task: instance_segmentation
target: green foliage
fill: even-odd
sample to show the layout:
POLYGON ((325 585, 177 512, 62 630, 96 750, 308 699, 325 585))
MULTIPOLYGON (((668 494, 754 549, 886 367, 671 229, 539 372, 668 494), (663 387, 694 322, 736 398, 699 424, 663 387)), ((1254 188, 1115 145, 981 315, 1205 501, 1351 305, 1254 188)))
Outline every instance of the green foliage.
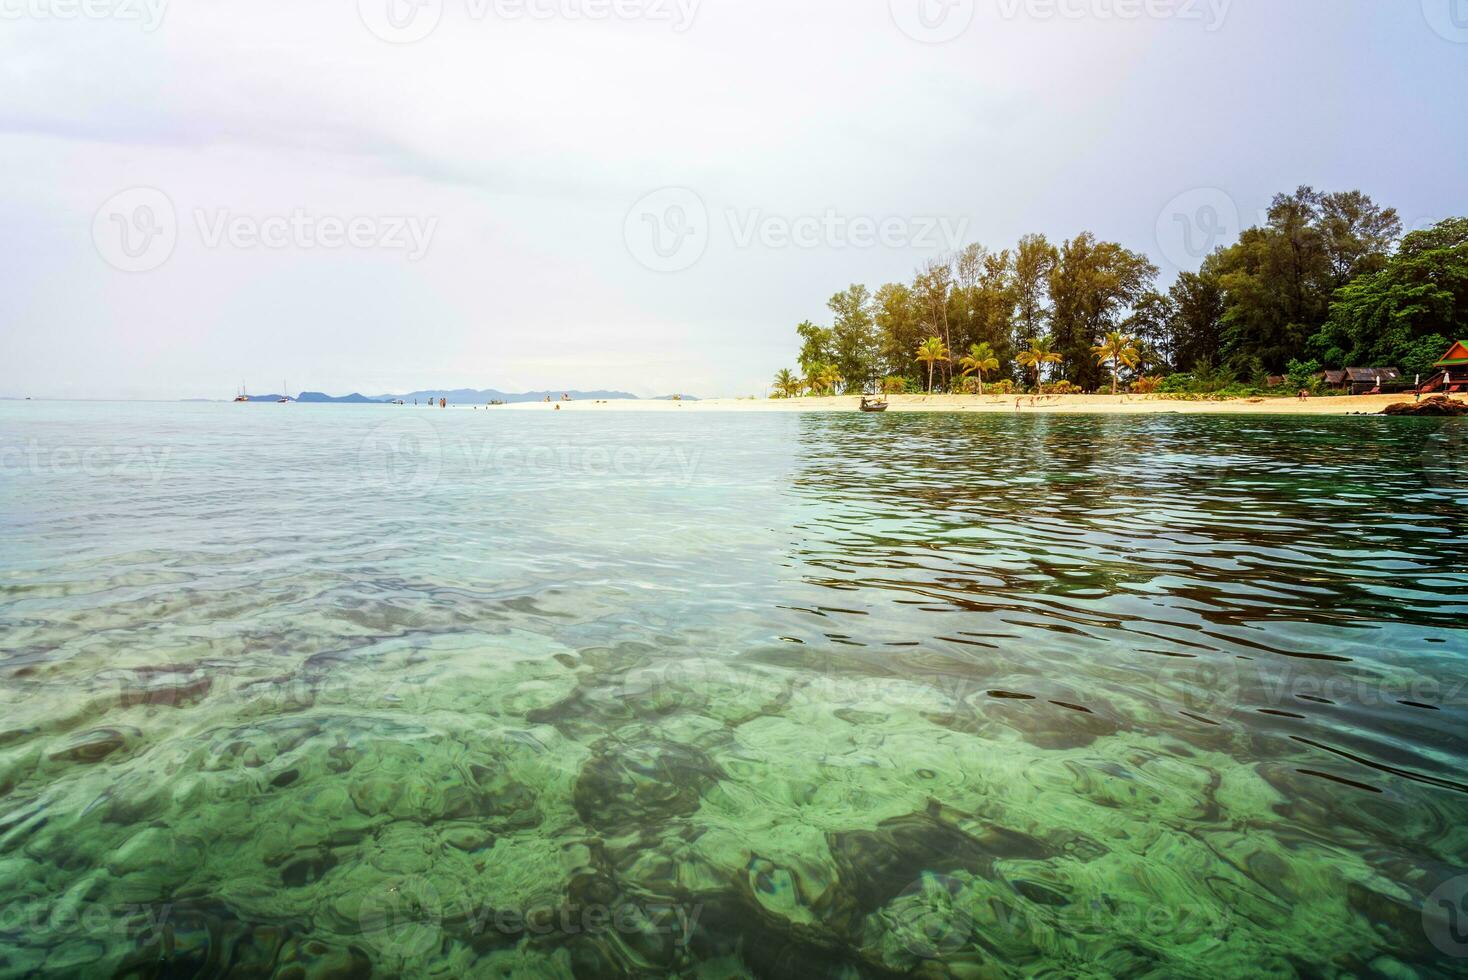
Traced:
POLYGON ((1060 380, 1052 383, 1045 384, 1040 387, 1040 393, 1047 395, 1064 395, 1085 394, 1085 389, 1067 380, 1060 380))
POLYGON ((1183 271, 1170 289, 1171 317, 1168 329, 1171 365, 1177 370, 1190 371, 1201 363, 1214 363, 1220 359, 1222 340, 1223 318, 1227 305, 1218 267, 1220 263, 1219 252, 1204 260, 1198 273, 1183 271))
POLYGON ((1100 343, 1092 348, 1091 352, 1098 365, 1109 365, 1111 369, 1111 394, 1116 394, 1118 389, 1121 369, 1125 367, 1134 370, 1139 366, 1142 356, 1142 350, 1136 338, 1125 335, 1118 331, 1112 331, 1107 333, 1100 343))
POLYGON ((1373 274, 1386 265, 1391 245, 1400 233, 1401 224, 1394 210, 1380 208, 1357 191, 1326 195, 1304 186, 1291 195, 1277 195, 1269 209, 1265 226, 1247 229, 1235 245, 1220 250, 1212 267, 1225 296, 1220 354, 1246 372, 1282 370, 1289 359, 1301 353, 1326 318, 1332 294, 1354 277, 1373 274))
POLYGON ((1050 274, 1050 293, 1052 298, 1051 331, 1055 348, 1062 356, 1062 374, 1087 390, 1099 387, 1103 372, 1090 351, 1100 336, 1115 330, 1129 312, 1150 292, 1159 269, 1144 256, 1128 250, 1116 243, 1100 241, 1089 232, 1083 232, 1062 245, 1059 260, 1050 274))
POLYGON ((834 316, 831 331, 831 360, 842 377, 849 392, 862 392, 877 378, 876 357, 879 345, 872 308, 872 298, 865 285, 853 284, 847 290, 835 294, 828 302, 828 307, 834 316))
POLYGON ((830 362, 833 358, 834 342, 833 332, 829 329, 822 328, 807 320, 796 326, 796 331, 802 342, 802 346, 798 356, 798 362, 802 371, 807 377, 811 376, 816 368, 830 362))
POLYGON ((998 371, 1000 364, 989 342, 972 343, 967 354, 960 358, 961 377, 965 379, 965 391, 968 381, 974 381, 975 394, 983 394, 983 380, 985 375, 998 371))
POLYGON ((1062 362, 1064 356, 1054 349, 1052 338, 1046 336, 1030 339, 1028 348, 1020 352, 1016 359, 1020 366, 1031 371, 1037 388, 1041 385, 1044 365, 1062 362))
POLYGON ((1165 378, 1159 376, 1145 376, 1134 379, 1129 386, 1130 392, 1137 394, 1147 394, 1154 393, 1160 390, 1165 378))
POLYGON ((1174 370, 1185 372, 1159 389, 1175 395, 1216 396, 1224 392, 1254 393, 1292 362, 1314 359, 1328 366, 1400 367, 1408 376, 1427 372, 1453 339, 1468 336, 1468 218, 1457 218, 1406 236, 1392 252, 1402 227, 1396 213, 1357 191, 1326 193, 1303 187, 1275 197, 1262 223, 1205 258, 1198 271, 1183 271, 1165 293, 1156 288, 1158 269, 1145 256, 1083 231, 1055 247, 1042 235, 1024 235, 1013 249, 992 250, 976 244, 925 263, 908 283, 887 283, 873 292, 856 283, 830 298, 831 327, 801 322, 799 364, 806 380, 825 378, 824 390, 865 391, 899 377, 929 391, 971 377, 987 392, 1009 378, 1019 383, 1067 380, 1086 390, 1122 383, 1118 375, 1163 376, 1174 370), (1130 338, 1124 349, 1101 355, 1112 333, 1130 338))
POLYGON ((921 391, 921 385, 914 379, 902 376, 891 375, 881 379, 880 390, 886 394, 914 394, 921 391))
POLYGON ((1286 383, 1287 393, 1293 394, 1303 390, 1317 392, 1321 387, 1320 379, 1315 377, 1321 370, 1321 365, 1317 360, 1301 361, 1293 358, 1288 364, 1286 370, 1286 383))
POLYGON ((950 360, 951 353, 940 338, 935 336, 927 339, 919 345, 916 356, 919 361, 926 365, 928 372, 928 392, 933 392, 935 366, 941 362, 946 362, 950 360))
POLYGON ((772 384, 772 398, 791 398, 798 397, 803 391, 805 386, 804 381, 793 372, 787 369, 783 369, 776 374, 772 384))
POLYGON ((838 367, 833 363, 815 363, 808 372, 804 382, 812 394, 824 396, 834 395, 845 381, 838 367))
POLYGON ((1252 394, 1256 390, 1253 386, 1241 384, 1236 373, 1227 366, 1215 367, 1205 360, 1192 372, 1177 373, 1164 378, 1158 391, 1169 394, 1204 395, 1215 395, 1227 391, 1242 391, 1252 394))
POLYGON ((1019 393, 1019 385, 1011 379, 1002 379, 997 381, 990 383, 985 388, 986 394, 995 395, 1007 395, 1019 393))
POLYGON ((1408 374, 1431 372, 1431 364, 1442 356, 1454 339, 1468 335, 1468 219, 1458 217, 1406 236, 1396 255, 1378 272, 1356 279, 1337 292, 1326 323, 1311 340, 1311 350, 1331 366, 1398 366, 1408 374))

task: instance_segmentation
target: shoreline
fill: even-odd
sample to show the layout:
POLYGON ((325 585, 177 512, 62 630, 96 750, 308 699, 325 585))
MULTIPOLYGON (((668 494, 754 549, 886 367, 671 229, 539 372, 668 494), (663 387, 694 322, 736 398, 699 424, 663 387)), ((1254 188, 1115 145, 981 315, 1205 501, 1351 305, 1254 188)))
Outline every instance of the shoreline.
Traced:
MULTIPOLYGON (((1363 414, 1378 415, 1389 405, 1413 401, 1413 394, 1317 397, 1302 401, 1295 398, 1255 398, 1214 401, 1172 399, 1156 395, 949 395, 890 395, 890 413, 1085 414, 1147 415, 1152 414, 1241 414, 1318 416, 1363 414)), ((859 412, 860 395, 787 399, 714 399, 695 401, 618 400, 520 403, 490 407, 494 411, 555 411, 557 404, 564 411, 636 412, 859 412)))

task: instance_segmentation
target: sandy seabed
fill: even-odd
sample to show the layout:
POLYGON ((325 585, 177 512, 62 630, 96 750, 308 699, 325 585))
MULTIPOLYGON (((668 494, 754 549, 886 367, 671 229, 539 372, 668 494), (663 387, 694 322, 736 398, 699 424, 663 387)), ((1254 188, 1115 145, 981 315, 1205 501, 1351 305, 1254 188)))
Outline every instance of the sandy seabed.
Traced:
MULTIPOLYGON (((1319 397, 1302 401, 1294 398, 1258 398, 1211 401, 1173 399, 1156 395, 959 395, 938 394, 890 396, 890 412, 954 412, 1088 414, 1266 414, 1317 415, 1376 414, 1391 404, 1412 400, 1411 394, 1319 397)), ((714 399, 694 401, 593 400, 552 403, 522 403, 500 406, 497 410, 536 411, 566 410, 571 411, 671 411, 681 412, 736 411, 766 412, 813 411, 830 412, 859 410, 859 396, 791 398, 787 399, 714 399)))

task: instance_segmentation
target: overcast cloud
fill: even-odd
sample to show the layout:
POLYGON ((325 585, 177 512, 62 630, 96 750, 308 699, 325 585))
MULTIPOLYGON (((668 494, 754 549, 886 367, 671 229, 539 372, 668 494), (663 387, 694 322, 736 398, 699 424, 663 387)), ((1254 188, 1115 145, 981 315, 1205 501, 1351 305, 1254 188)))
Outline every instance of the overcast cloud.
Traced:
POLYGON ((1399 210, 1409 227, 1468 210, 1468 134, 1461 111, 1468 74, 1468 4, 1460 0, 354 0, 0 0, 0 221, 7 266, 0 294, 0 396, 227 398, 237 386, 373 393, 429 387, 614 387, 644 393, 761 394, 775 369, 794 365, 794 323, 824 318, 826 298, 850 283, 905 279, 927 257, 969 239, 1002 248, 1030 230, 1061 239, 1086 228, 1149 253, 1169 277, 1254 219, 1273 193, 1307 182, 1325 189, 1360 188, 1399 210))

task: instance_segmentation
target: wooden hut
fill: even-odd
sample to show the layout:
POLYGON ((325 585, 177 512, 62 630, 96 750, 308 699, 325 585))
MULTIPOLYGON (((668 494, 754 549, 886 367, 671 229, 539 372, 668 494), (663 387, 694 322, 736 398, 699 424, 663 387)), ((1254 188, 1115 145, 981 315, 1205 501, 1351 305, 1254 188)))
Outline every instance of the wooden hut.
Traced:
POLYGON ((1346 368, 1344 386, 1349 394, 1358 395, 1384 390, 1389 386, 1399 386, 1401 375, 1400 369, 1393 367, 1385 368, 1346 368))
POLYGON ((1441 372, 1422 382, 1419 391, 1424 392, 1433 391, 1456 392, 1468 391, 1468 341, 1460 340, 1452 345, 1442 359, 1432 366, 1441 372))

